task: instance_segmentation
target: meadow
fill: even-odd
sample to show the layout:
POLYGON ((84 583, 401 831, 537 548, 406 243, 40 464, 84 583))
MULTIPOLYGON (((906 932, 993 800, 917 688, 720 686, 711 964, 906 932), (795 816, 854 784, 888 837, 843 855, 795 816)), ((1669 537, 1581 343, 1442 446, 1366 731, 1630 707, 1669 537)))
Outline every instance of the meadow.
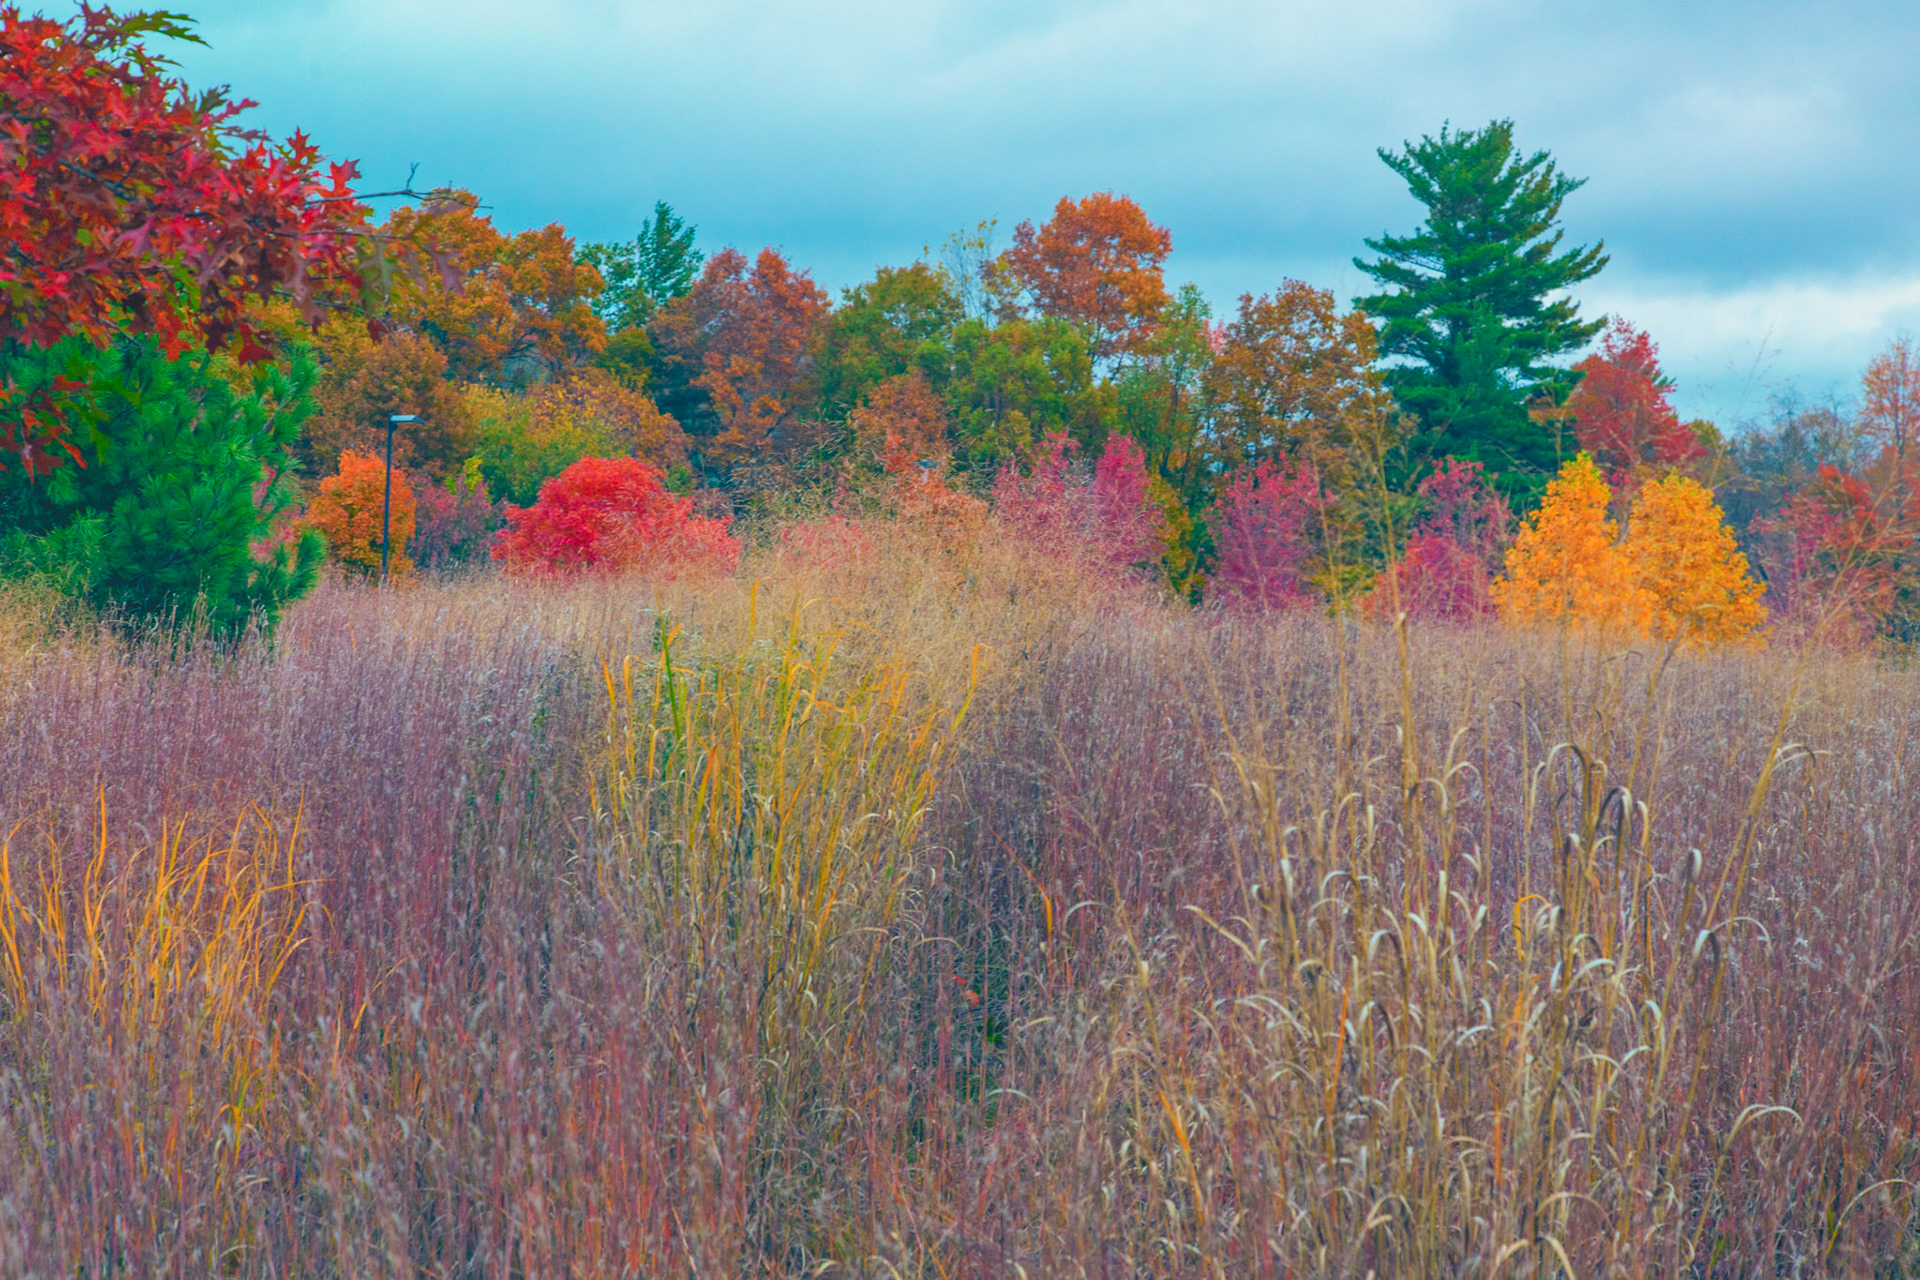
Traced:
POLYGON ((1786 645, 1682 653, 1540 629, 1189 610, 1020 559, 929 555, 899 532, 870 558, 823 573, 761 549, 733 577, 677 586, 628 577, 546 580, 479 574, 375 587, 330 580, 265 635, 234 641, 105 632, 14 594, 0 612, 0 1271, 10 1276, 1909 1276, 1920 1272, 1919 797, 1908 774, 1920 721, 1912 671, 1880 658, 1786 645))

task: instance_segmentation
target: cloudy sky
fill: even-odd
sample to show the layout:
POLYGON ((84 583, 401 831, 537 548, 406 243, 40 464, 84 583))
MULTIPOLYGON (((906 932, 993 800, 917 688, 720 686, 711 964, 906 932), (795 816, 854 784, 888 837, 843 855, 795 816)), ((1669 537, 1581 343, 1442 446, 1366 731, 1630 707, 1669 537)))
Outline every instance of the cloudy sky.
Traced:
POLYGON ((1864 361, 1895 333, 1920 329, 1920 77, 1920 5, 1904 0, 1818 4, 1769 0, 1268 0, 1085 0, 761 0, 185 0, 210 47, 178 51, 189 78, 258 99, 261 127, 307 130, 331 156, 358 158, 371 189, 399 186, 417 161, 420 186, 458 184, 480 192, 506 230, 559 220, 585 240, 630 237, 655 199, 666 199, 698 226, 704 247, 777 245, 835 291, 985 218, 1042 220, 1058 196, 1110 189, 1131 194, 1174 235, 1170 277, 1199 283, 1219 310, 1295 276, 1354 297, 1367 282, 1350 263, 1365 236, 1412 229, 1421 212, 1374 151, 1440 127, 1512 117, 1522 147, 1547 149, 1587 186, 1568 201, 1564 220, 1574 241, 1604 240, 1613 264, 1578 294, 1589 313, 1618 313, 1651 330, 1678 385, 1680 409, 1730 424, 1762 414, 1771 395, 1850 396, 1864 361))

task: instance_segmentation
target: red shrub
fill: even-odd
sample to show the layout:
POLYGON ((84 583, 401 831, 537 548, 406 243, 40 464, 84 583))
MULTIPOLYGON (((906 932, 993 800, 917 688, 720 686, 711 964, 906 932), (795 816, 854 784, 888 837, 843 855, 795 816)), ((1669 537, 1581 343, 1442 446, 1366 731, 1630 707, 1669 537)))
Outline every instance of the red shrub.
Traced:
POLYGON ((1218 557, 1211 575, 1209 596, 1225 607, 1265 611, 1305 606, 1314 598, 1308 572, 1317 550, 1317 522, 1328 500, 1321 491, 1317 470, 1310 464, 1283 459, 1277 464, 1270 460, 1234 472, 1207 515, 1218 557))
POLYGON ((738 562, 741 543, 727 532, 727 520, 693 516, 694 500, 665 490, 658 470, 635 458, 602 459, 589 457, 580 460, 541 485, 539 499, 532 508, 507 507, 508 526, 495 541, 491 554, 510 568, 559 572, 592 568, 701 575, 730 572, 738 562))
MULTIPOLYGON (((1479 617, 1491 610, 1488 588, 1508 539, 1512 515, 1503 497, 1485 486, 1481 464, 1448 457, 1419 485, 1417 492, 1426 509, 1411 533, 1402 558, 1389 572, 1397 575, 1401 608, 1412 617, 1461 621, 1479 617)), ((1383 573, 1375 584, 1374 605, 1390 607, 1389 577, 1383 573)))
POLYGON ((1122 434, 1110 435, 1090 477, 1076 473, 1068 457, 1077 446, 1064 433, 1049 433, 1038 449, 1027 476, 1022 476, 1010 461, 999 474, 994 490, 995 508, 1003 526, 1028 544, 1071 556, 1105 572, 1124 573, 1159 560, 1162 515, 1149 499, 1144 454, 1136 442, 1122 434))

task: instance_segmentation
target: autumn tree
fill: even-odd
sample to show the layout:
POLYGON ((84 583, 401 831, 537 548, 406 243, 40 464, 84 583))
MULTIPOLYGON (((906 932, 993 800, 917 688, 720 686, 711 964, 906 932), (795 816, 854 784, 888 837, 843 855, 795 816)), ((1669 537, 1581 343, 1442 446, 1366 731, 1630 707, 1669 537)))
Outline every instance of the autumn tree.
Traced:
POLYGON ((1379 355, 1394 361, 1386 377, 1399 402, 1422 426, 1419 444, 1429 457, 1449 454, 1480 462, 1511 483, 1551 471, 1556 464, 1551 433, 1525 411, 1528 401, 1543 393, 1559 396, 1571 379, 1549 362, 1587 344, 1601 324, 1582 320, 1566 289, 1597 274, 1607 262, 1599 245, 1561 250, 1560 206, 1583 181, 1564 176, 1544 150, 1525 157, 1514 151, 1511 121, 1495 121, 1479 130, 1450 130, 1378 154, 1428 210, 1424 226, 1409 236, 1385 235, 1365 242, 1379 257, 1354 263, 1382 287, 1355 303, 1379 324, 1379 355))
POLYGON ((606 328, 592 306, 604 283, 594 267, 576 261, 573 241, 558 223, 508 236, 498 231, 470 193, 446 190, 420 206, 395 209, 383 227, 398 255, 415 269, 394 279, 388 321, 431 338, 447 354, 451 377, 516 387, 586 363, 606 345, 606 328))
POLYGON ((1641 486, 1634 499, 1622 553, 1631 564, 1647 606, 1647 623, 1655 639, 1695 647, 1743 640, 1767 620, 1761 585, 1755 581, 1711 492, 1689 476, 1671 474, 1641 486))
POLYGON ((1870 362, 1863 379, 1859 425, 1866 440, 1883 452, 1878 468, 1890 475, 1893 504, 1904 513, 1920 496, 1920 484, 1916 484, 1915 472, 1920 470, 1920 388, 1920 359, 1916 358, 1911 339, 1902 334, 1870 362))
POLYGON ((564 574, 586 570, 635 571, 670 577, 701 577, 730 572, 739 560, 740 543, 727 532, 727 521, 694 515, 694 501, 665 489, 660 471, 635 458, 583 458, 542 485, 539 499, 532 507, 507 509, 508 528, 495 540, 492 555, 513 570, 564 574))
MULTIPOLYGON (((204 342, 216 350, 233 341, 244 362, 266 356, 250 311, 257 300, 284 294, 312 321, 327 300, 357 297, 366 285, 366 208, 352 196, 353 165, 327 165, 301 133, 277 144, 235 122, 252 103, 220 92, 192 93, 145 44, 153 37, 195 39, 183 18, 165 13, 123 15, 92 7, 63 22, 0 7, 0 292, 0 351, 17 354, 77 334, 104 348, 115 331, 156 337, 168 357, 204 342)), ((63 397, 74 388, 41 384, 33 397, 0 378, 0 462, 38 475, 83 457, 63 397)))
MULTIPOLYGON (((1777 518, 1782 508, 1816 479, 1823 465, 1851 473, 1870 460, 1853 419, 1835 404, 1807 403, 1789 391, 1772 396, 1769 418, 1731 437, 1726 452, 1727 477, 1714 488, 1736 534, 1751 549, 1772 538, 1760 529, 1777 518)), ((1762 557, 1769 577, 1773 579, 1776 566, 1770 557, 1762 557)))
POLYGON ((1065 321, 1013 319, 994 325, 972 318, 958 324, 944 342, 926 344, 918 355, 920 367, 952 411, 956 461, 967 470, 990 473, 1049 434, 1060 433, 1087 447, 1100 447, 1117 420, 1115 391, 1108 385, 1095 382, 1090 348, 1083 331, 1065 321))
POLYGON ((305 512, 306 525, 324 536, 330 558, 351 574, 363 578, 377 578, 381 572, 383 543, 388 549, 387 569, 390 576, 403 577, 414 569, 406 549, 414 533, 416 508, 412 487, 404 472, 392 473, 390 510, 388 505, 387 472, 383 456, 346 451, 339 456, 337 472, 320 480, 305 512))
POLYGON ((1585 626, 1639 633, 1649 612, 1649 601, 1633 564, 1617 544, 1618 527, 1608 514, 1612 493, 1593 460, 1583 453, 1564 465, 1547 486, 1541 506, 1524 520, 1505 558, 1505 575, 1491 585, 1490 593, 1502 619, 1516 625, 1585 626))
POLYGON ((1275 295, 1242 295, 1237 317, 1226 325, 1205 381, 1209 406, 1208 440, 1213 466, 1228 471, 1285 456, 1304 458, 1336 482, 1348 475, 1343 455, 1363 421, 1389 415, 1373 366, 1376 338, 1365 317, 1356 312, 1341 313, 1331 292, 1288 280, 1275 295))
POLYGON ((864 403, 848 417, 855 453, 877 459, 892 450, 914 459, 946 459, 949 452, 950 413, 918 368, 887 379, 871 389, 864 403))
POLYGON ((1215 329, 1209 304, 1194 284, 1182 285, 1163 313, 1161 321, 1116 378, 1121 422, 1127 432, 1143 445, 1150 467, 1188 496, 1199 473, 1207 405, 1206 381, 1214 356, 1215 329))
POLYGON ((317 413, 306 425, 302 451, 313 474, 347 451, 370 454, 383 451, 389 416, 409 413, 419 420, 399 427, 394 436, 395 466, 424 473, 437 482, 455 473, 473 452, 473 415, 458 386, 448 381, 448 360, 444 352, 423 334, 398 332, 375 342, 364 325, 342 316, 324 322, 315 343, 324 363, 314 391, 317 413))
POLYGON ((1903 469, 1920 443, 1920 357, 1916 357, 1911 339, 1903 335, 1895 339, 1886 349, 1871 360, 1862 381, 1862 400, 1859 422, 1864 434, 1875 445, 1891 451, 1903 469))
POLYGON ((1599 351, 1573 366, 1583 377, 1565 405, 1575 425, 1580 447, 1593 457, 1616 489, 1633 489, 1642 476, 1703 461, 1707 451, 1698 434, 1679 419, 1670 402, 1672 384, 1659 367, 1656 347, 1649 335, 1616 317, 1604 332, 1599 351))
POLYGON ((821 327, 817 359, 822 413, 837 419, 853 409, 869 390, 916 367, 921 348, 941 342, 961 319, 961 305, 943 273, 921 261, 902 268, 881 267, 871 280, 845 290, 841 303, 821 327))
POLYGON ((696 229, 677 216, 667 202, 656 202, 652 214, 644 221, 633 242, 591 243, 578 247, 577 261, 597 271, 605 285, 593 304, 610 335, 645 325, 660 308, 691 290, 705 257, 694 245, 696 229))
POLYGON ((1904 506, 1891 486, 1827 463, 1771 517, 1755 520, 1755 532, 1763 549, 1775 611, 1802 626, 1823 629, 1840 638, 1863 640, 1875 634, 1908 644, 1920 638, 1920 585, 1914 570, 1920 535, 1920 498, 1909 495, 1904 506))
POLYGON ((763 248, 750 269, 743 254, 728 248, 715 255, 687 294, 666 306, 648 326, 658 354, 659 405, 687 430, 695 460, 709 475, 722 476, 740 463, 789 459, 812 441, 804 426, 817 401, 814 361, 818 332, 828 313, 828 298, 805 271, 795 271, 777 251, 763 248))
POLYGON ((546 383, 515 393, 479 388, 469 390, 462 400, 475 421, 473 440, 487 488, 503 500, 529 506, 536 500, 540 485, 584 457, 636 457, 664 473, 684 472, 688 462, 688 440, 675 421, 660 411, 650 397, 602 371, 588 370, 564 381, 546 383))
POLYGON ((1078 201, 1063 196, 1049 221, 1037 230, 1026 220, 1015 229, 1013 246, 996 262, 995 272, 1023 293, 1038 313, 1085 327, 1095 361, 1103 361, 1138 350, 1159 319, 1168 301, 1162 268, 1171 246, 1169 231, 1153 223, 1131 198, 1101 191, 1078 201))

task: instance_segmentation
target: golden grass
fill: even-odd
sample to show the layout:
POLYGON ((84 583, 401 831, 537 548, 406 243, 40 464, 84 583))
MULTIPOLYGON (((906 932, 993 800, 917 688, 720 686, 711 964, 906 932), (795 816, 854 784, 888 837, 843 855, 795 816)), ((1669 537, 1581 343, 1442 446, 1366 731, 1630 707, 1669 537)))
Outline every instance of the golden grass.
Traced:
POLYGON ((64 849, 49 829, 33 857, 18 849, 21 827, 0 839, 0 1008, 14 1022, 80 1016, 101 1044, 133 1055, 158 1070, 160 1042, 212 1074, 193 1083, 183 1125, 227 1126, 237 1135, 252 1121, 276 1052, 262 1018, 283 972, 304 937, 306 906, 294 869, 298 819, 284 839, 275 824, 258 811, 241 815, 224 838, 205 832, 189 837, 187 820, 162 822, 156 834, 115 842, 102 795, 95 844, 91 850, 64 849))

